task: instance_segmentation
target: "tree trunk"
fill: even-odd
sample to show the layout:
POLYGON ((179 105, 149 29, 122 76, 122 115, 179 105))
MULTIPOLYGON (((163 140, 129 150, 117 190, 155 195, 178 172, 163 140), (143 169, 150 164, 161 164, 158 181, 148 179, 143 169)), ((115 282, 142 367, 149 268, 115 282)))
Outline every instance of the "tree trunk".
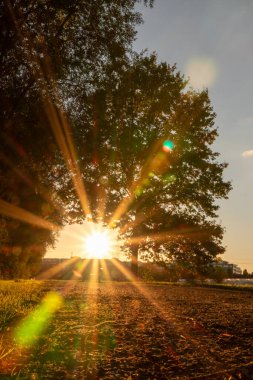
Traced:
POLYGON ((136 247, 132 247, 131 265, 131 269, 132 273, 136 276, 138 276, 138 246, 136 247))

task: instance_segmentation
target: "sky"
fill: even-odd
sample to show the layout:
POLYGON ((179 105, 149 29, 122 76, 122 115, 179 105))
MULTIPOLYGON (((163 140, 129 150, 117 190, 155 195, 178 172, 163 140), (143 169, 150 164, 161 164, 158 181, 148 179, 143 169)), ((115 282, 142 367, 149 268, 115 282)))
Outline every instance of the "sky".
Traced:
MULTIPOLYGON (((233 189, 230 193, 228 200, 219 201, 220 208, 218 220, 226 229, 223 242, 227 250, 222 258, 232 263, 238 264, 241 268, 253 273, 253 97, 252 93, 253 85, 253 24, 252 20, 253 10, 253 0, 155 0, 153 9, 139 5, 138 9, 143 15, 144 23, 138 27, 138 33, 133 49, 139 52, 147 48, 150 53, 156 51, 159 61, 165 61, 172 65, 176 62, 178 70, 188 78, 192 87, 198 89, 207 87, 214 110, 217 114, 216 123, 218 127, 219 136, 212 149, 220 153, 220 160, 230 164, 224 173, 224 179, 232 182, 233 189)), ((84 243, 81 237, 85 227, 72 225, 66 228, 61 234, 56 249, 48 251, 47 257, 81 255, 84 243)))

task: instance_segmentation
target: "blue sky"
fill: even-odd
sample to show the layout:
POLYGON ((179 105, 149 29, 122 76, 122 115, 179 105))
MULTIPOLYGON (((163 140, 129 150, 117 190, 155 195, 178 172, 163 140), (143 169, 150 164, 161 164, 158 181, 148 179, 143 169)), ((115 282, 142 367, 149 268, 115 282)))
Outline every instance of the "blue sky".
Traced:
MULTIPOLYGON (((226 229, 224 237, 224 244, 227 248, 223 258, 253 272, 253 135, 253 77, 252 73, 253 63, 253 0, 156 0, 153 9, 139 5, 138 8, 143 15, 144 23, 139 27, 134 49, 140 51, 147 48, 149 52, 157 51, 158 59, 172 64, 176 63, 179 70, 187 77, 191 76, 191 83, 193 87, 207 86, 214 110, 217 114, 216 124, 219 128, 219 136, 213 149, 221 153, 221 160, 228 162, 229 166, 224 173, 224 178, 232 182, 233 187, 228 200, 220 202, 219 220, 226 229)), ((70 253, 80 254, 81 244, 80 239, 70 241, 65 233, 61 235, 56 251, 50 250, 47 256, 54 256, 58 255, 69 257, 70 253)), ((69 226, 67 231, 76 233, 75 226, 69 226)), ((77 236, 83 227, 78 226, 77 236)))
POLYGON ((189 65, 193 62, 197 63, 210 62, 215 71, 215 78, 207 85, 214 110, 217 114, 216 124, 219 128, 219 136, 213 148, 221 153, 221 160, 228 162, 229 166, 224 173, 224 178, 231 180, 233 187, 228 200, 220 202, 219 220, 226 229, 224 243, 227 248, 223 258, 232 262, 237 263, 243 268, 253 271, 253 97, 252 93, 253 85, 253 24, 252 20, 253 12, 253 0, 156 0, 153 9, 142 6, 137 7, 143 15, 144 23, 138 29, 137 39, 134 45, 135 50, 139 51, 146 48, 151 52, 156 51, 159 59, 172 64, 176 63, 179 70, 189 77, 189 65))

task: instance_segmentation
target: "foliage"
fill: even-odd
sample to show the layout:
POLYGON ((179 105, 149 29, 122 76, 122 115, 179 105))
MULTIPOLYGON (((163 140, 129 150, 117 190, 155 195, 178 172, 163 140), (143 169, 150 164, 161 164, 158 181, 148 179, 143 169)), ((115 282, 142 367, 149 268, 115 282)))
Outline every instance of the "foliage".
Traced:
POLYGON ((142 264, 138 269, 138 276, 145 282, 149 282, 158 281, 162 282, 166 281, 170 281, 168 268, 165 267, 161 265, 157 265, 153 263, 147 262, 149 263, 142 263, 142 264))
POLYGON ((0 274, 1 278, 31 277, 37 272, 42 258, 45 253, 48 246, 54 244, 56 234, 52 230, 41 227, 37 225, 29 224, 29 214, 27 223, 22 221, 22 213, 20 206, 28 212, 41 216, 42 224, 44 219, 48 222, 57 220, 60 225, 60 215, 59 211, 52 202, 49 203, 47 198, 37 193, 33 186, 26 186, 18 176, 14 177, 13 173, 6 171, 6 175, 5 180, 1 187, 2 193, 2 197, 12 205, 15 209, 14 215, 17 219, 6 218, 2 220, 1 231, 2 229, 2 237, 0 241, 0 249, 1 253, 0 260, 0 274))
MULTIPOLYGON (((88 93, 92 93, 106 75, 107 66, 117 67, 129 51, 136 32, 134 28, 141 20, 141 15, 134 11, 135 0, 101 1, 76 0, 72 1, 58 0, 40 2, 18 1, 4 1, 0 3, 0 24, 1 28, 0 41, 1 50, 0 63, 1 76, 0 81, 0 100, 2 111, 0 118, 0 198, 15 206, 30 212, 57 225, 58 229, 63 225, 67 218, 67 214, 76 198, 75 180, 77 164, 68 141, 70 131, 67 120, 67 105, 76 103, 76 113, 82 105, 79 94, 81 89, 88 93)), ((44 254, 48 245, 52 245, 56 236, 54 230, 45 231, 37 226, 27 225, 23 220, 15 222, 6 217, 0 228, 0 244, 1 256, 0 261, 8 276, 30 276, 35 270, 37 263, 44 254)), ((0 207, 0 212, 4 214, 4 207, 0 207)), ((145 2, 151 6, 153 1, 145 2)))
POLYGON ((250 275, 249 274, 246 268, 245 270, 244 268, 242 276, 246 278, 250 275))
MULTIPOLYGON (((207 263, 224 250, 221 244, 223 229, 215 220, 217 210, 216 199, 226 198, 231 185, 223 180, 222 175, 226 164, 219 162, 217 153, 210 149, 218 134, 214 124, 215 116, 206 90, 197 92, 187 88, 187 83, 174 66, 157 62, 156 55, 132 54, 131 44, 135 36, 135 25, 142 21, 140 15, 134 11, 135 0, 125 0, 101 2, 57 0, 33 3, 21 0, 14 2, 5 1, 0 5, 2 53, 1 57, 0 100, 4 110, 1 117, 0 164, 0 197, 21 210, 26 210, 52 223, 54 228, 45 231, 41 226, 28 226, 23 219, 14 222, 5 215, 1 230, 8 242, 0 243, 2 267, 14 268, 12 276, 31 276, 34 258, 42 258, 48 245, 53 244, 56 232, 67 221, 81 221, 92 215, 93 220, 118 228, 127 245, 135 269, 138 257, 155 261, 175 262, 191 271, 204 272, 207 263)), ((152 1, 143 2, 152 6, 152 1)))
POLYGON ((29 313, 29 312, 41 299, 43 294, 43 290, 42 283, 33 281, 16 282, 10 281, 0 281, 0 301, 1 305, 0 326, 0 331, 7 325, 15 318, 21 317, 29 313))
POLYGON ((230 277, 231 277, 231 273, 228 273, 228 270, 222 267, 218 266, 210 266, 208 269, 208 274, 209 278, 213 279, 216 283, 221 284, 225 278, 230 277))
POLYGON ((158 63, 155 55, 148 56, 142 55, 134 55, 117 73, 110 73, 108 82, 91 97, 86 97, 83 117, 72 118, 75 126, 77 148, 80 159, 80 165, 92 214, 98 222, 104 221, 111 226, 117 226, 128 244, 134 262, 140 254, 143 259, 151 259, 155 261, 175 261, 189 266, 202 273, 207 265, 217 254, 221 254, 224 250, 221 244, 223 229, 215 220, 218 207, 215 199, 226 198, 230 188, 230 183, 223 181, 222 176, 226 164, 218 161, 218 153, 212 151, 211 147, 218 134, 214 124, 215 115, 212 109, 207 91, 197 92, 187 89, 185 81, 176 68, 165 63, 158 63))

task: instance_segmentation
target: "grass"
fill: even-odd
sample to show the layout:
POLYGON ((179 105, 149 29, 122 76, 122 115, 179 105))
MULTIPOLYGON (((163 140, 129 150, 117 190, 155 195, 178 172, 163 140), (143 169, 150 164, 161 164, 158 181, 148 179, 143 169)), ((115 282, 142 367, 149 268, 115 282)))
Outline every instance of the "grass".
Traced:
POLYGON ((45 290, 42 282, 36 281, 0 281, 0 303, 1 307, 0 320, 0 332, 14 320, 22 317, 28 314, 40 301, 44 294, 45 290))
POLYGON ((243 284, 238 285, 226 284, 204 284, 203 287, 212 288, 220 289, 225 290, 232 290, 245 291, 249 291, 253 292, 253 285, 249 285, 247 284, 243 285, 243 284))
MULTIPOLYGON (((13 281, 0 281, 0 303, 1 307, 0 320, 0 333, 7 328, 10 324, 16 320, 25 316, 33 309, 35 305, 39 303, 43 295, 43 288, 41 283, 33 281, 21 281, 17 282, 13 281)), ((10 354, 14 349, 14 347, 6 347, 1 336, 0 343, 0 360, 2 360, 10 354)))
MULTIPOLYGON (((210 288, 226 290, 230 290, 247 291, 253 292, 253 285, 249 284, 233 284, 217 283, 213 283, 207 284, 209 283, 193 282, 189 281, 189 282, 180 282, 158 281, 140 281, 142 280, 134 282, 136 283, 155 286, 163 286, 167 285, 168 286, 189 287, 197 287, 210 288)), ((129 280, 128 282, 121 281, 117 283, 123 285, 129 284, 129 280)), ((110 283, 110 281, 107 282, 110 283)))

